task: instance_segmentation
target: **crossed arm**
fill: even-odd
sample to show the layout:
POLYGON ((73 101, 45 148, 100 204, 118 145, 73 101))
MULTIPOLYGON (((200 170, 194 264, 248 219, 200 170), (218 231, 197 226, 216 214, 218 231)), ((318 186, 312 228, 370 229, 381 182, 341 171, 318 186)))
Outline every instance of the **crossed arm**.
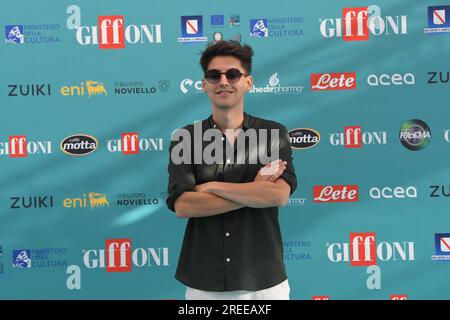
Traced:
MULTIPOLYGON (((268 175, 264 174, 264 169, 259 171, 253 182, 243 183, 209 182, 196 186, 196 192, 185 192, 175 201, 175 209, 177 216, 181 218, 194 217, 203 217, 221 214, 247 206, 255 208, 276 207, 280 207, 286 205, 290 194, 290 187, 286 181, 279 178, 286 168, 286 163, 279 160, 278 170, 274 174, 268 175)), ((266 165, 264 168, 270 167, 274 163, 266 165)))

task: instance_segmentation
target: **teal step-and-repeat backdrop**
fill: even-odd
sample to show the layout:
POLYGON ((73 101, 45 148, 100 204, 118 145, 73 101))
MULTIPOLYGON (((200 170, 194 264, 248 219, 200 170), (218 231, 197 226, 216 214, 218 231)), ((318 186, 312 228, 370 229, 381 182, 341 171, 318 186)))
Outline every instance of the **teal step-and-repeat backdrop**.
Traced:
POLYGON ((187 220, 178 219, 166 207, 168 148, 172 131, 209 115, 211 109, 206 95, 201 93, 199 55, 208 41, 233 38, 254 47, 254 89, 245 97, 247 113, 281 122, 289 129, 299 186, 287 205, 279 211, 292 299, 450 299, 450 110, 449 105, 450 1, 325 1, 143 1, 46 1, 0 2, 2 32, 0 93, 0 299, 184 299, 184 286, 173 278, 187 220))

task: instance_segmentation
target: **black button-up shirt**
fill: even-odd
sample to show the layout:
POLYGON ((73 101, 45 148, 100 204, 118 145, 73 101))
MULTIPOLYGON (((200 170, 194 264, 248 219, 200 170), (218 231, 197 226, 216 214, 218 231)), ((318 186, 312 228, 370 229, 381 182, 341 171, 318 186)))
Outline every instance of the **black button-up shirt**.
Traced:
MULTIPOLYGON (((206 291, 261 290, 279 284, 287 278, 283 257, 282 239, 278 219, 278 207, 258 208, 244 207, 227 213, 212 216, 188 219, 175 278, 190 287, 206 291)), ((168 167, 169 177, 167 205, 170 210, 175 211, 174 206, 176 200, 184 191, 195 191, 195 185, 211 181, 238 183, 252 182, 260 168, 265 165, 258 160, 258 164, 247 164, 227 163, 225 156, 222 164, 184 164, 175 165, 170 158, 168 167)), ((281 177, 290 185, 291 193, 296 189, 297 183, 295 172, 292 162, 292 154, 288 132, 285 127, 276 122, 257 118, 244 113, 243 129, 268 129, 270 138, 270 129, 279 129, 279 158, 288 162, 287 166, 281 177)), ((216 127, 211 115, 208 119, 202 121, 202 131, 216 127)), ((185 127, 194 138, 194 124, 185 127)), ((229 143, 226 137, 222 134, 225 153, 225 144, 229 143)), ((246 142, 245 156, 247 161, 249 148, 246 142)), ((178 142, 172 141, 169 153, 178 142)), ((211 142, 207 141, 203 143, 202 151, 211 142)))

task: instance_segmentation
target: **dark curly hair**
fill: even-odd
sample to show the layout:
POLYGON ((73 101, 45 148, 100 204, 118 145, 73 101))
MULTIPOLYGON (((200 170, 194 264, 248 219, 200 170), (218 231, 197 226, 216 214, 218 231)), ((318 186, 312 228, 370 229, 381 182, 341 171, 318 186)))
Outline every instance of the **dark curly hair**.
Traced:
POLYGON ((238 41, 230 40, 221 40, 209 45, 201 54, 200 63, 204 73, 206 73, 208 66, 212 59, 218 56, 232 56, 240 60, 242 66, 248 74, 251 74, 252 64, 253 49, 248 45, 241 45, 238 41))

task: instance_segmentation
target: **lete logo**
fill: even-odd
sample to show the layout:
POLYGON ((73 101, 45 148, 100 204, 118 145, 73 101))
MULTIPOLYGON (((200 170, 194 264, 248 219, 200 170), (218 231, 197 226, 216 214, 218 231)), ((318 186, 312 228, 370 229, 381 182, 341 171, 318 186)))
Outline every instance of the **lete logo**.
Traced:
POLYGON ((313 186, 313 195, 314 197, 313 202, 356 202, 359 200, 358 195, 358 185, 336 185, 332 186, 313 186))

